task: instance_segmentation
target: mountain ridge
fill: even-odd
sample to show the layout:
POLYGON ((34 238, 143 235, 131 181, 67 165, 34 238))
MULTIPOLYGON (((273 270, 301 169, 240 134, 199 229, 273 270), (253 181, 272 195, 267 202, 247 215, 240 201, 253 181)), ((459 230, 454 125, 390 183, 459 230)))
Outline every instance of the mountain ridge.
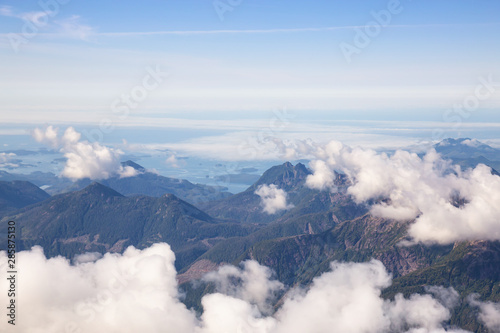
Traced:
POLYGON ((18 181, 0 181, 0 214, 16 210, 36 203, 44 200, 50 197, 50 195, 35 185, 27 181, 16 180, 18 181))
POLYGON ((245 235, 252 231, 253 227, 216 219, 172 194, 166 194, 158 198, 145 196, 127 197, 97 182, 95 182, 82 190, 53 196, 46 200, 24 208, 0 220, 0 225, 5 225, 8 220, 14 220, 24 227, 19 236, 19 250, 27 249, 34 245, 43 245, 47 256, 63 255, 70 258, 76 254, 91 251, 103 253, 112 250, 120 253, 128 244, 142 248, 157 242, 168 242, 179 257, 178 261, 179 267, 193 260, 222 239, 239 235, 245 235))

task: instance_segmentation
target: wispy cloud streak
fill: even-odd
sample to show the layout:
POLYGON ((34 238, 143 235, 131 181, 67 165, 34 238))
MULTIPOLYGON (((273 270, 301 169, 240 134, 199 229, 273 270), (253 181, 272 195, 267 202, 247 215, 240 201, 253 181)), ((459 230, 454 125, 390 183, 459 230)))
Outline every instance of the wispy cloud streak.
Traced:
MULTIPOLYGON (((267 34, 290 33, 321 32, 358 29, 365 28, 365 25, 349 25, 345 26, 319 27, 289 28, 259 29, 227 29, 205 30, 175 30, 153 31, 141 31, 119 32, 93 32, 92 35, 98 37, 122 37, 143 36, 166 35, 211 35, 234 34, 267 34)), ((460 24, 426 24, 404 25, 392 25, 386 28, 441 28, 448 28, 468 26, 496 26, 500 25, 500 22, 492 22, 490 23, 460 24)), ((48 37, 67 37, 67 34, 57 33, 47 33, 49 32, 39 34, 48 37)), ((2 33, 0 36, 5 36, 8 34, 2 33)))

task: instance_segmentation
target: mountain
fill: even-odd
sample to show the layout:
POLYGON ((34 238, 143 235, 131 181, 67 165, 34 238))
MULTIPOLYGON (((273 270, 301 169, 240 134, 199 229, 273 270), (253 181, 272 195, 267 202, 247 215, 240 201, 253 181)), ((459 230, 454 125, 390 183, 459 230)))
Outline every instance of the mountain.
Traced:
POLYGON ((489 166, 493 169, 493 173, 497 174, 500 169, 500 150, 483 143, 476 139, 462 138, 456 139, 448 138, 434 145, 434 149, 445 158, 451 159, 454 163, 459 165, 463 168, 474 168, 480 163, 489 166))
MULTIPOLYGON (((166 177, 147 171, 145 168, 130 160, 122 163, 123 166, 130 166, 137 170, 139 174, 133 177, 120 178, 116 176, 103 180, 98 181, 104 185, 114 189, 125 196, 143 195, 159 197, 167 193, 173 194, 178 197, 193 204, 222 199, 231 196, 226 187, 216 187, 200 184, 194 184, 186 180, 166 177)), ((31 181, 38 186, 47 186, 46 191, 52 195, 81 190, 93 182, 89 179, 85 179, 74 182, 64 178, 58 177, 52 173, 35 172, 28 175, 12 174, 5 172, 0 172, 0 180, 26 180, 31 181)))
POLYGON ((483 143, 476 139, 464 138, 455 139, 451 138, 443 140, 434 146, 437 152, 441 154, 444 157, 455 159, 463 159, 483 157, 493 161, 500 161, 500 150, 483 143))
MULTIPOLYGON (((172 194, 192 204, 198 204, 202 202, 217 200, 231 196, 231 193, 225 191, 228 189, 224 187, 216 187, 200 184, 194 184, 186 180, 166 177, 148 171, 143 167, 131 161, 126 161, 121 165, 133 167, 140 173, 133 177, 120 178, 115 176, 105 180, 99 181, 104 185, 114 189, 119 192, 127 196, 143 195, 159 197, 167 193, 172 194)), ((89 180, 76 182, 73 188, 82 188, 90 182, 89 180)))
POLYGON ((252 245, 262 241, 305 234, 317 234, 329 229, 341 222, 354 219, 367 213, 367 208, 363 205, 358 205, 346 193, 348 181, 346 177, 338 174, 335 183, 339 190, 335 192, 311 190, 304 185, 307 176, 311 173, 302 163, 298 163, 294 166, 289 162, 273 167, 266 171, 260 179, 245 191, 223 200, 213 203, 206 204, 206 211, 215 217, 230 219, 249 224, 265 224, 253 233, 243 237, 236 237, 220 242, 199 258, 201 260, 208 260, 216 262, 232 262, 242 256, 252 245), (279 188, 286 190, 288 194, 288 201, 295 206, 289 210, 270 215, 263 212, 259 196, 254 193, 257 188, 263 184, 267 185, 274 184, 279 188))
POLYGON ((453 159, 453 163, 460 165, 463 170, 470 168, 474 168, 479 164, 483 164, 488 166, 492 169, 492 173, 496 175, 500 176, 500 172, 497 170, 500 170, 500 161, 492 161, 482 156, 477 157, 463 159, 457 158, 453 159))
POLYGON ((62 192, 74 183, 70 180, 65 178, 59 177, 53 173, 47 172, 36 171, 29 174, 25 174, 11 173, 4 171, 0 170, 0 181, 28 181, 43 189, 46 192, 51 195, 58 194, 62 192))
MULTIPOLYGON (((48 256, 63 255, 69 257, 85 252, 120 252, 130 245, 142 248, 161 241, 169 243, 177 256, 177 264, 180 269, 197 258, 218 242, 229 237, 244 236, 255 230, 255 227, 232 223, 215 219, 188 203, 171 194, 166 194, 158 198, 145 196, 126 197, 114 190, 101 184, 95 182, 82 190, 54 196, 44 201, 17 211, 14 215, 1 219, 0 224, 3 228, 8 220, 14 220, 23 227, 18 236, 20 240, 18 250, 27 249, 34 245, 42 245, 48 256)), ((0 250, 4 250, 2 243, 0 250)))
POLYGON ((392 285, 383 292, 384 298, 391 299, 398 293, 402 293, 407 297, 415 293, 425 293, 425 286, 436 286, 453 287, 459 292, 460 304, 453 310, 450 325, 458 326, 476 332, 487 332, 477 319, 477 309, 469 305, 467 298, 471 293, 478 293, 481 299, 487 301, 500 302, 500 242, 477 241, 473 242, 463 242, 445 246, 436 245, 432 246, 425 245, 399 246, 400 241, 405 240, 408 224, 375 217, 367 214, 355 219, 338 223, 328 230, 316 234, 307 232, 291 236, 278 237, 274 235, 258 241, 257 234, 266 234, 268 226, 246 237, 229 239, 216 245, 183 271, 180 280, 184 283, 182 287, 187 293, 187 304, 198 309, 202 295, 212 290, 210 285, 193 285, 186 283, 192 279, 200 278, 202 274, 215 269, 225 263, 237 264, 248 259, 253 259, 273 270, 279 280, 289 286, 308 286, 314 278, 329 270, 331 261, 350 262, 367 262, 373 258, 382 261, 394 279, 392 285), (241 239, 252 240, 244 244, 241 239))
POLYGON ((50 195, 32 183, 25 181, 12 181, 8 182, 4 181, 0 181, 0 216, 6 213, 44 200, 50 197, 50 195))
POLYGON ((473 293, 477 293, 483 301, 500 302, 500 241, 468 241, 455 243, 451 251, 446 255, 438 259, 430 266, 421 268, 401 277, 396 278, 391 286, 384 291, 384 297, 392 297, 397 293, 402 293, 407 296, 413 293, 424 293, 424 286, 437 286, 452 287, 459 292, 461 299, 459 306, 452 312, 451 324, 462 327, 474 332, 489 332, 486 328, 477 321, 477 309, 468 304, 467 297, 473 293))
POLYGON ((245 184, 250 185, 257 181, 260 177, 260 175, 255 174, 243 173, 240 173, 236 174, 229 174, 217 176, 216 175, 215 179, 222 182, 234 184, 245 184))
POLYGON ((382 261, 394 279, 392 285, 384 291, 384 298, 392 299, 397 293, 402 293, 407 297, 415 293, 425 293, 425 286, 437 286, 452 287, 459 293, 461 302, 452 314, 450 324, 477 332, 487 332, 477 320, 476 310, 468 304, 467 297, 473 293, 478 293, 483 301, 500 302, 500 242, 482 241, 458 242, 453 245, 443 246, 414 245, 407 247, 398 245, 400 241, 405 239, 407 224, 373 217, 368 214, 354 220, 341 223, 329 230, 317 235, 301 235, 290 237, 283 237, 257 243, 253 245, 238 260, 253 259, 273 269, 276 273, 279 280, 291 285, 309 285, 314 277, 328 270, 331 260, 347 262, 365 262, 373 258, 382 261))
POLYGON ((309 286, 313 278, 330 269, 329 263, 334 260, 344 262, 366 262, 373 258, 382 261, 395 280, 393 285, 384 292, 384 297, 393 298, 395 294, 401 292, 408 296, 413 293, 425 293, 425 286, 452 286, 459 292, 461 303, 453 312, 450 324, 469 329, 476 332, 486 332, 477 319, 477 310, 469 305, 467 298, 471 293, 479 293, 481 300, 500 301, 500 242, 464 242, 446 246, 428 245, 401 246, 400 242, 407 239, 408 222, 400 222, 371 216, 365 206, 355 204, 346 192, 349 180, 338 173, 335 183, 339 190, 335 193, 309 190, 303 186, 309 171, 302 165, 284 164, 267 170, 258 182, 242 193, 218 202, 207 208, 214 216, 222 216, 235 219, 239 215, 242 222, 258 222, 259 197, 252 194, 260 184, 274 184, 289 191, 289 199, 296 207, 264 220, 266 224, 251 234, 221 241, 180 272, 180 280, 186 293, 186 304, 198 309, 201 296, 214 288, 204 284, 193 285, 186 282, 199 278, 205 273, 227 263, 236 264, 251 258, 274 270, 278 279, 289 286, 309 286))
MULTIPOLYGON (((289 286, 308 286, 315 277, 328 270, 330 261, 353 262, 366 262, 373 258, 382 261, 393 277, 393 284, 382 293, 386 299, 391 299, 399 292, 407 296, 413 293, 424 293, 426 286, 451 286, 459 292, 461 302, 455 310, 449 323, 476 332, 486 332, 477 319, 477 310, 469 305, 466 298, 472 293, 479 293, 481 300, 500 301, 500 242, 474 241, 442 246, 415 245, 402 247, 401 241, 406 240, 410 221, 402 222, 371 216, 366 205, 355 203, 347 191, 351 182, 345 175, 336 174, 336 192, 311 190, 305 186, 306 177, 311 173, 303 163, 293 165, 288 162, 268 169, 255 183, 242 193, 214 201, 198 204, 198 208, 169 193, 156 197, 140 195, 125 196, 115 189, 95 182, 78 191, 57 195, 19 210, 0 220, 0 229, 10 218, 18 221, 23 228, 20 232, 20 250, 36 244, 42 245, 49 256, 61 254, 69 258, 86 251, 119 252, 129 245, 144 247, 163 240, 171 245, 177 259, 178 279, 186 294, 185 303, 199 310, 202 294, 213 290, 213 286, 198 282, 194 284, 189 283, 227 263, 238 264, 247 259, 253 259, 275 271, 277 279, 289 286), (261 198, 254 193, 259 186, 272 184, 288 193, 287 202, 294 205, 290 209, 273 214, 263 213, 261 198)), ((455 158, 470 163, 490 160, 481 155, 469 158, 455 158)), ((462 141, 449 141, 450 145, 463 145, 462 141)), ((126 164, 136 169, 141 166, 132 163, 126 164)), ((131 187, 138 180, 129 179, 131 187)))
MULTIPOLYGON (((309 219, 309 224, 303 231, 283 228, 276 230, 276 224, 270 225, 243 238, 253 240, 246 248, 237 253, 238 245, 233 248, 234 256, 227 261, 235 263, 247 259, 253 259, 275 270, 279 279, 289 285, 302 284, 307 285, 317 275, 329 269, 329 264, 332 260, 347 261, 367 261, 373 258, 380 260, 394 276, 403 276, 422 267, 427 267, 438 258, 451 251, 452 246, 429 246, 417 245, 409 247, 401 247, 397 244, 406 238, 407 224, 385 219, 373 217, 369 213, 351 220, 339 221, 325 231, 313 232, 310 226, 314 224, 314 219, 309 219)), ((214 254, 218 247, 227 247, 228 243, 238 244, 238 239, 234 238, 218 244, 199 259, 210 260, 217 264, 221 264, 221 257, 214 254)))
POLYGON ((294 167, 289 161, 281 165, 272 167, 263 174, 254 184, 244 191, 230 197, 218 201, 200 205, 200 208, 204 209, 210 214, 217 217, 236 220, 247 223, 267 223, 285 214, 285 211, 270 215, 264 212, 260 203, 261 199, 255 192, 259 186, 273 184, 288 193, 288 202, 294 204, 301 199, 302 193, 300 193, 304 188, 305 179, 311 173, 304 165, 299 163, 294 167))

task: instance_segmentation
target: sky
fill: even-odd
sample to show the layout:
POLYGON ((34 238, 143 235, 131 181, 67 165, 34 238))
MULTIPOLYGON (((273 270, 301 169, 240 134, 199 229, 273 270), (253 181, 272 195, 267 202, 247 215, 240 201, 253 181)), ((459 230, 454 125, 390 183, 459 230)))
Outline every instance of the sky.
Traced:
MULTIPOLYGON (((471 137, 500 148, 500 0, 388 0, 356 1, 324 0, 151 0, 135 1, 85 0, 0 0, 0 172, 50 171, 73 180, 87 177, 98 180, 110 170, 121 176, 131 173, 119 163, 130 158, 151 171, 196 182, 227 186, 233 193, 246 189, 249 184, 231 184, 219 177, 250 170, 257 175, 279 161, 298 160, 302 149, 314 157, 306 186, 322 190, 332 187, 335 168, 360 181, 348 189, 356 202, 369 202, 384 196, 391 201, 371 206, 373 216, 403 220, 416 219, 408 233, 415 242, 447 244, 466 239, 498 239, 500 181, 483 166, 453 174, 450 165, 431 152, 423 158, 405 151, 389 155, 379 152, 404 147, 424 149, 447 137, 471 137), (457 192, 465 198, 464 207, 455 207, 448 201, 457 192)), ((263 332, 295 332, 311 325, 318 331, 339 322, 337 331, 347 331, 342 324, 359 325, 351 331, 386 331, 391 324, 437 331, 449 320, 450 310, 428 294, 386 302, 377 295, 392 282, 381 262, 358 264, 332 264, 332 271, 317 277, 310 290, 286 301, 276 318, 266 316, 267 294, 282 285, 269 280, 268 271, 253 262, 212 275, 213 281, 224 281, 233 275, 252 282, 256 272, 265 288, 234 287, 235 295, 217 293, 204 297, 205 314, 198 320, 179 301, 173 252, 163 243, 144 250, 129 249, 122 255, 108 255, 74 267, 62 258, 46 259, 40 247, 20 253, 22 269, 36 271, 37 284, 25 279, 20 302, 32 307, 33 319, 21 322, 25 330, 73 326, 93 331, 109 327, 147 327, 146 331, 161 331, 166 325, 180 332, 214 332, 258 329, 263 332), (125 282, 121 291, 109 294, 109 274, 136 267, 137 261, 146 264, 125 282), (35 292, 42 278, 53 283, 59 289, 46 293, 35 292), (131 307, 122 300, 131 299, 139 316, 115 316, 131 307), (102 295, 108 296, 107 310, 95 313, 102 295), (317 311, 317 302, 348 311, 317 311), (83 305, 93 321, 71 310, 83 305), (64 302, 52 295, 64 290, 64 302), (158 306, 168 311, 150 311, 158 306)), ((264 185, 255 192, 267 203, 263 208, 268 213, 290 208, 284 190, 264 185)), ((498 325, 498 304, 475 301, 485 325, 498 325)), ((8 258, 0 252, 0 267, 8 258)))
MULTIPOLYGON (((130 153, 164 149, 183 156, 212 157, 223 160, 250 159, 234 152, 237 146, 269 136, 282 140, 307 139, 325 142, 332 139, 377 148, 391 148, 450 137, 475 137, 496 145, 500 144, 496 134, 500 125, 500 46, 498 42, 500 3, 496 1, 365 1, 361 2, 333 1, 222 0, 148 1, 11 1, 0 1, 0 136, 6 149, 37 144, 29 133, 36 127, 58 126, 62 130, 73 125, 87 140, 118 146, 130 153)), ((257 158, 265 159, 270 157, 261 153, 257 158)))

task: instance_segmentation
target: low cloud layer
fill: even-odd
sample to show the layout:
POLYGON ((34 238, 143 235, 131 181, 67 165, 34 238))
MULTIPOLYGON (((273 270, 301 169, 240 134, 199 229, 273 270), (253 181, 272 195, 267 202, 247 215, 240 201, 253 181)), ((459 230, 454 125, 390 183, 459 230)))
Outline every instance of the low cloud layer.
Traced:
POLYGON ((0 153, 0 167, 16 167, 19 165, 15 163, 12 163, 12 159, 16 157, 16 154, 12 153, 8 153, 2 152, 4 153, 0 153))
POLYGON ((260 265, 255 261, 247 261, 243 262, 243 270, 231 265, 222 266, 218 271, 209 273, 202 279, 206 282, 211 282, 215 283, 217 290, 221 293, 233 297, 238 298, 244 301, 257 306, 260 312, 268 314, 272 312, 270 304, 274 299, 278 291, 284 289, 284 285, 280 282, 276 280, 272 280, 272 272, 269 268, 260 265))
POLYGON ((309 146, 309 153, 316 157, 310 164, 313 174, 307 177, 306 185, 313 189, 337 191, 334 184, 334 170, 338 170, 346 174, 353 183, 347 190, 358 203, 376 201, 371 207, 371 213, 376 216, 405 221, 415 221, 410 225, 409 234, 414 242, 448 244, 456 241, 481 239, 488 240, 500 240, 500 177, 492 174, 490 167, 480 164, 475 168, 462 171, 459 167, 442 158, 435 150, 431 150, 422 158, 416 154, 405 151, 397 151, 391 156, 368 149, 351 148, 338 142, 331 142, 324 146, 309 146))
POLYGON ((136 176, 139 172, 130 166, 123 167, 120 162, 120 157, 123 152, 102 145, 96 142, 92 143, 81 140, 81 134, 75 131, 73 127, 67 128, 63 135, 59 136, 58 129, 51 126, 43 130, 36 127, 32 134, 36 141, 45 144, 62 152, 67 159, 65 166, 61 174, 63 176, 75 180, 87 178, 94 180, 107 179, 113 176, 126 177, 136 176))
POLYGON ((483 302, 478 299, 478 295, 474 294, 469 297, 469 302, 471 305, 479 307, 480 312, 478 317, 483 324, 488 328, 490 332, 494 333, 495 332, 500 332, 500 303, 488 302, 483 302))
POLYGON ((254 193, 261 198, 261 204, 265 213, 270 214, 274 214, 280 211, 290 209, 294 207, 292 204, 287 204, 287 193, 283 189, 279 189, 275 184, 268 185, 264 184, 265 185, 260 185, 254 193))
MULTIPOLYGON (((122 255, 109 253, 97 261, 71 265, 68 260, 61 257, 48 259, 44 256, 42 248, 36 246, 30 251, 24 251, 17 254, 18 278, 16 301, 18 306, 17 311, 16 332, 37 333, 66 332, 181 332, 192 332, 195 319, 193 314, 179 301, 174 263, 174 255, 167 244, 158 244, 142 251, 130 247, 122 255)), ((7 272, 7 258, 5 252, 0 252, 0 265, 2 272, 7 272)), ((13 328, 3 319, 0 323, 0 331, 9 331, 13 328)), ((1 290, 7 290, 7 280, 3 277, 0 282, 1 290)))
MULTIPOLYGON (((59 257, 47 259, 40 247, 18 253, 18 283, 16 331, 24 333, 67 332, 118 332, 243 333, 362 332, 464 332, 458 329, 443 326, 450 317, 449 307, 456 303, 442 300, 453 300, 453 290, 436 287, 431 291, 434 295, 412 295, 409 299, 399 295, 391 301, 381 298, 381 290, 391 284, 391 278, 380 261, 364 263, 331 263, 331 271, 316 278, 308 290, 296 289, 290 290, 281 308, 270 316, 273 295, 284 286, 272 279, 270 270, 252 261, 245 262, 241 268, 225 266, 207 276, 204 280, 216 282, 218 292, 202 297, 203 313, 199 319, 180 302, 173 253, 168 245, 161 243, 141 251, 130 246, 123 254, 106 254, 101 258, 93 254, 79 260, 73 265, 66 259, 59 257)), ((5 273, 7 265, 6 252, 0 252, 0 269, 5 273)), ((7 279, 1 278, 0 285, 1 290, 7 290, 7 279)), ((2 319, 0 329, 4 331, 12 328, 2 319)), ((491 316, 486 309, 480 313, 491 316)))

